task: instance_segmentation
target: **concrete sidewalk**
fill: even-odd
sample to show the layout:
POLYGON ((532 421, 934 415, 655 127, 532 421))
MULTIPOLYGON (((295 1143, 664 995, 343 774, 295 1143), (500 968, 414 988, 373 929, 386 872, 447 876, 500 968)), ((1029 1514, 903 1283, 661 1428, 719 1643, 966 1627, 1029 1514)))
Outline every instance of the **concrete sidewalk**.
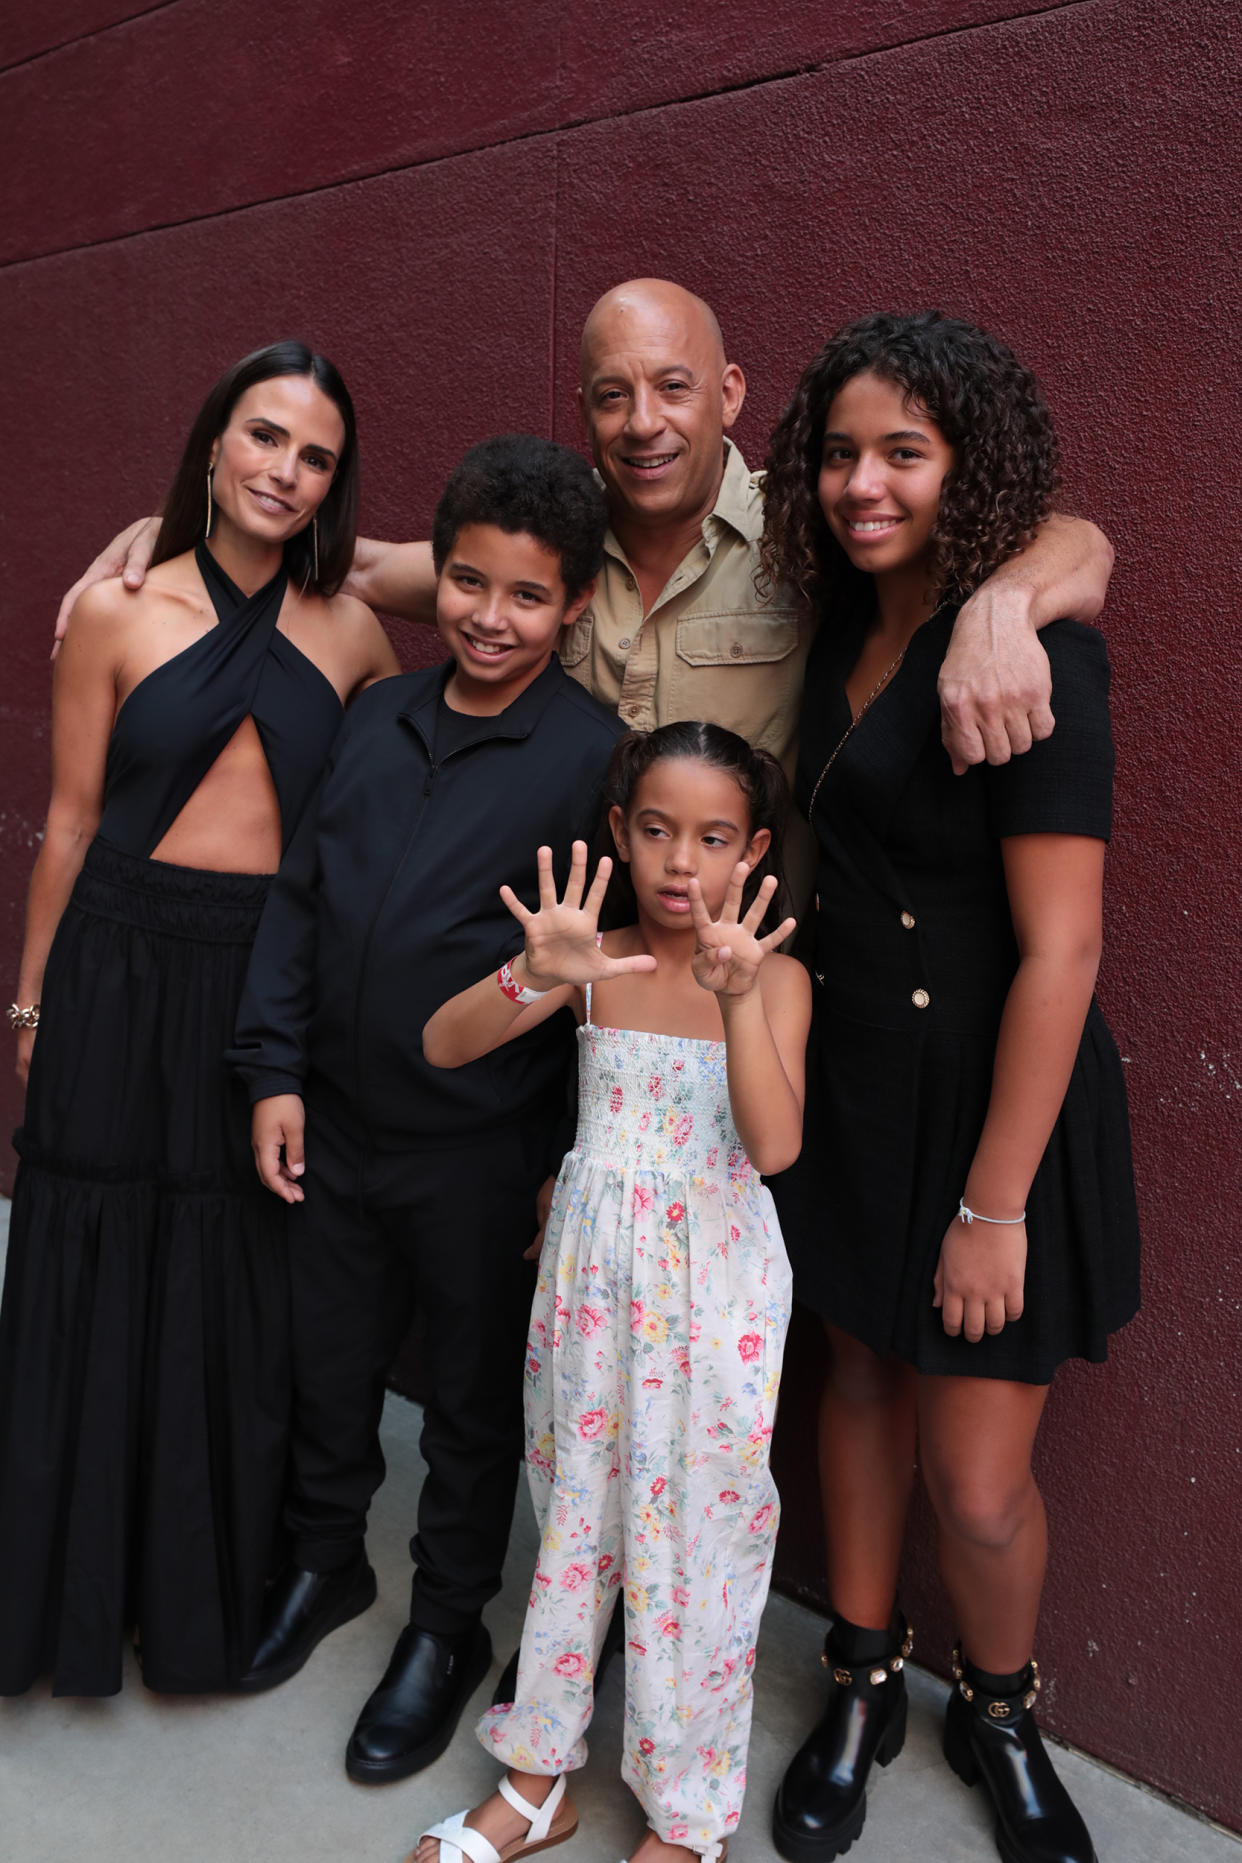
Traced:
MULTIPOLYGON (((390 1397, 383 1427, 389 1475, 373 1509, 369 1542, 381 1593, 373 1609, 325 1641, 302 1672, 282 1688, 255 1698, 171 1698, 148 1694, 130 1656, 122 1695, 106 1701, 53 1700, 45 1683, 20 1699, 0 1701, 0 1857, 7 1863, 346 1863, 399 1863, 424 1825, 485 1795, 497 1773, 470 1729, 518 1635, 535 1548, 534 1522, 523 1494, 502 1595, 487 1613, 497 1656, 447 1755, 415 1779, 383 1788, 355 1786, 345 1777, 341 1755, 356 1713, 384 1666, 408 1607, 408 1541, 422 1469, 417 1447, 420 1412, 390 1397)), ((985 1800, 952 1777, 938 1750, 944 1684, 912 1668, 910 1731, 903 1756, 873 1779, 867 1825, 850 1863, 996 1863, 985 1800)), ((730 1855, 738 1863, 775 1863, 768 1827, 772 1795, 784 1764, 815 1716, 822 1689, 819 1620, 793 1603, 774 1597, 763 1622, 747 1807, 730 1855)), ((1231 1836, 1076 1754, 1058 1750, 1057 1761, 1092 1830, 1101 1863, 1242 1863, 1242 1846, 1231 1836)), ((618 1774, 622 1698, 620 1665, 614 1665, 602 1686, 589 1766, 573 1782, 581 1829, 564 1853, 568 1863, 618 1863, 636 1844, 642 1818, 618 1774)))

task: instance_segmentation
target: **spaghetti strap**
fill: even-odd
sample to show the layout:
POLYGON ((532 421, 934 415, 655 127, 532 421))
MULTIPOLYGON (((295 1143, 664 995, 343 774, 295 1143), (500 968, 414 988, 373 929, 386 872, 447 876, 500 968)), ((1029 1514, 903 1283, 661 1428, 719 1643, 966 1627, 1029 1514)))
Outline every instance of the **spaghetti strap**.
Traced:
MULTIPOLYGON (((592 985, 589 981, 585 986, 586 1019, 584 1026, 592 1026, 592 985)), ((596 932, 595 939, 597 948, 602 948, 604 933, 596 932)))
MULTIPOLYGON (((592 1026, 592 1015, 591 1011, 592 999, 592 985, 589 981, 585 986, 586 1019, 584 1026, 592 1026)), ((594 938, 598 949, 602 947, 604 933, 597 932, 594 938)))

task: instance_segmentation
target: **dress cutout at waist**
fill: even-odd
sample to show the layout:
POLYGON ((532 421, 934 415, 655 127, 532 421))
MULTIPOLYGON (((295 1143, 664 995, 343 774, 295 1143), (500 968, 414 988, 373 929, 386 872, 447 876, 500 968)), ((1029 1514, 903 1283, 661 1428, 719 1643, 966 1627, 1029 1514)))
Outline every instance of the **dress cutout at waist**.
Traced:
POLYGON ((217 626, 141 680, 120 706, 108 747, 100 837, 142 859, 150 856, 246 717, 253 717, 272 776, 281 812, 282 846, 286 846, 320 775, 342 716, 341 702, 329 680, 277 627, 288 579, 284 568, 252 596, 246 597, 200 542, 194 555, 217 615, 217 626))

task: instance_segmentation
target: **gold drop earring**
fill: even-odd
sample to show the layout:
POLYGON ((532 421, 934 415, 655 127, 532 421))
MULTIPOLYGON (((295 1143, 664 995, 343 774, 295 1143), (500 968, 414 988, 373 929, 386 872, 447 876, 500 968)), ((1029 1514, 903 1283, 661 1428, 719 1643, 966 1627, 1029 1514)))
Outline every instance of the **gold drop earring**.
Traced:
POLYGON ((209 465, 206 474, 206 515, 205 538, 209 538, 211 533, 213 517, 213 498, 212 494, 213 482, 213 466, 209 465))

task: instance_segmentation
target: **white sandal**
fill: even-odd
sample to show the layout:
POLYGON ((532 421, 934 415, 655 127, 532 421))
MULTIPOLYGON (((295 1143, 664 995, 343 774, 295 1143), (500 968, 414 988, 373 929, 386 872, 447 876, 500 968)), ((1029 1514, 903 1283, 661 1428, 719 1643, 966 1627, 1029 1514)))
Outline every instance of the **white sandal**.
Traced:
MULTIPOLYGON (((515 1840, 499 1851, 483 1834, 464 1823, 469 1811, 459 1812, 420 1833, 418 1843, 429 1837, 440 1842, 439 1863, 499 1863, 509 1863, 565 1841, 575 1833, 578 1822, 575 1808, 567 1796, 564 1776, 559 1776, 543 1804, 536 1807, 528 1802, 505 1774, 496 1788, 505 1801, 529 1823, 525 1838, 515 1840)), ((413 1863, 418 1844, 404 1862, 413 1863)))

